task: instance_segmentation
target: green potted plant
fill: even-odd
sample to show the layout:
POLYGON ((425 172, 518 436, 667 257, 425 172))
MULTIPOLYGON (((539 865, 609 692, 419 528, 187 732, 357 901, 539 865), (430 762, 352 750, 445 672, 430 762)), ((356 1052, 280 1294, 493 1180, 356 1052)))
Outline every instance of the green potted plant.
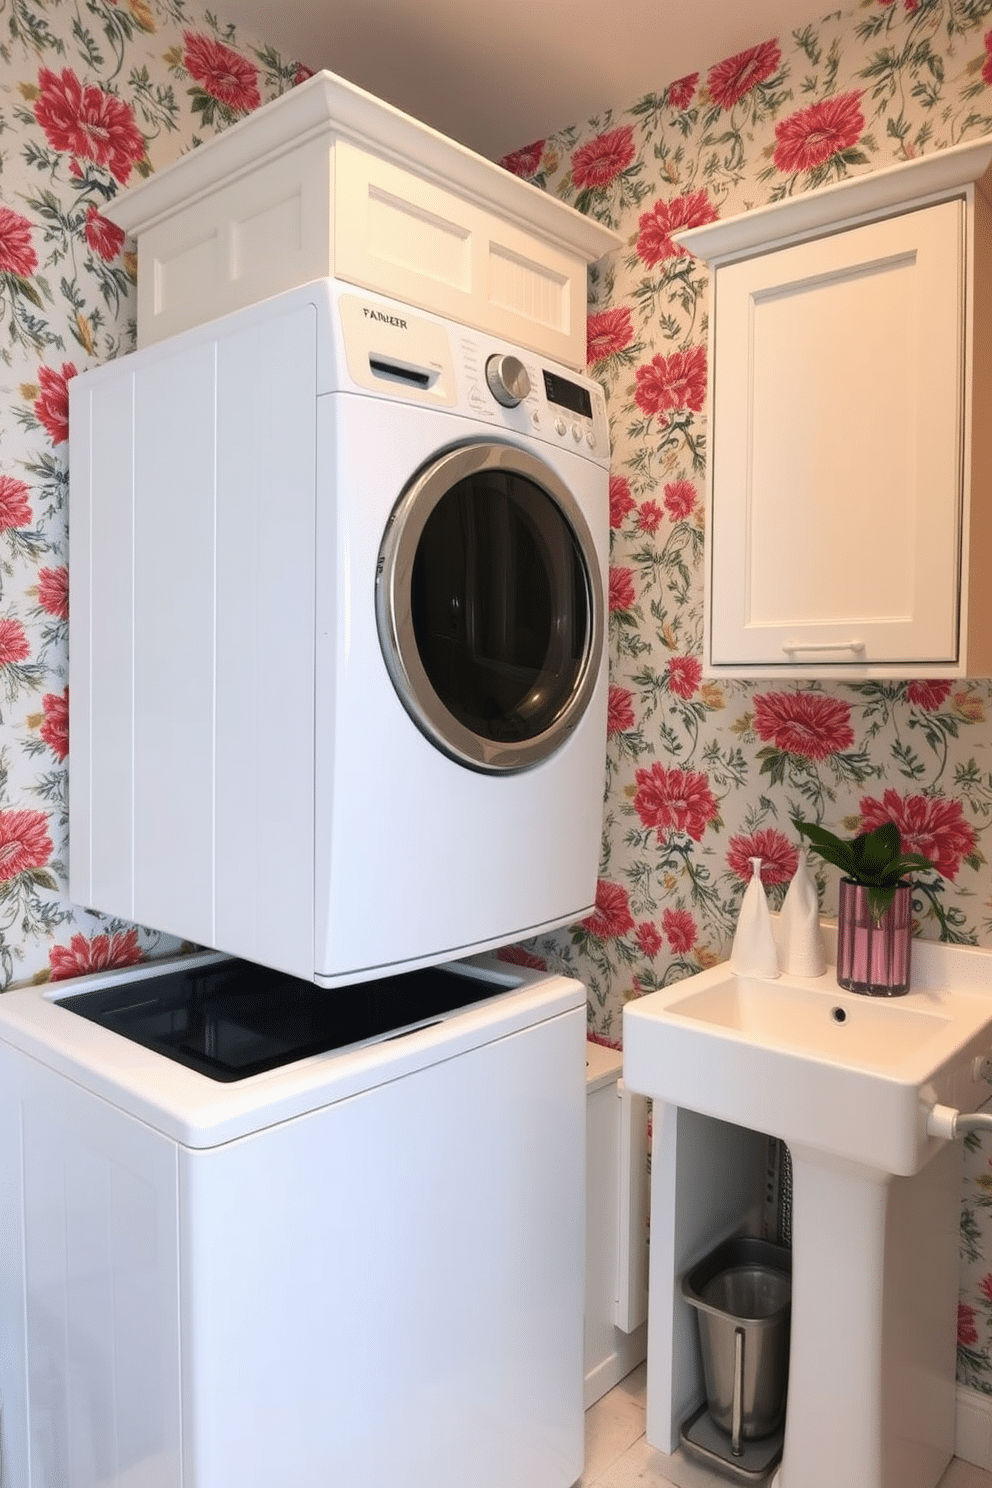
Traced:
POLYGON ((818 825, 793 818, 794 826, 818 855, 841 871, 838 918, 837 981, 845 989, 875 995, 897 995, 908 992, 912 927, 910 873, 935 870, 931 861, 920 853, 903 853, 899 830, 892 821, 845 840, 818 825))

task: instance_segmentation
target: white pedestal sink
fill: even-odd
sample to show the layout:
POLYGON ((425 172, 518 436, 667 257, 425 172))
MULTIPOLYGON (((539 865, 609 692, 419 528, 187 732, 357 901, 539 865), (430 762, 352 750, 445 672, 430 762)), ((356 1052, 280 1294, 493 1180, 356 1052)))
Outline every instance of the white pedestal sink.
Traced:
MULTIPOLYGON (((927 1133, 928 1114, 935 1104, 973 1112, 992 1092, 979 1067, 992 1048, 992 951, 914 943, 913 992, 897 999, 873 999, 839 990, 832 965, 820 979, 736 977, 724 964, 627 1005, 624 1012, 624 1080, 631 1089, 683 1110, 785 1140, 793 1161, 793 1291, 790 1374, 784 1450, 775 1488, 935 1488, 952 1454, 961 1148, 927 1133)), ((671 1358, 652 1362, 652 1351, 686 1332, 658 1327, 648 1331, 648 1438, 659 1449, 671 1452, 679 1423, 669 1418, 680 1401, 671 1358), (653 1375, 672 1398, 651 1401, 653 1375)), ((668 1305, 672 1279, 655 1275, 655 1214, 694 1199, 685 1192, 675 1201, 656 1155, 651 1181, 660 1201, 653 1209, 651 1307, 668 1305)), ((705 1237, 708 1250, 724 1237, 718 1233, 705 1237)), ((660 1244, 658 1266, 671 1250, 660 1244)))

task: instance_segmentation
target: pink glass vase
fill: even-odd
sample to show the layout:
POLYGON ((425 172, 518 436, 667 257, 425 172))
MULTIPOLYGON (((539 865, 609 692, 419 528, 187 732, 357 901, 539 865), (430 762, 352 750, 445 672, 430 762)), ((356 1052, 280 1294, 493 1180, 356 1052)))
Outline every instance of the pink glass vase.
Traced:
POLYGON ((907 882, 896 887, 894 900, 877 924, 869 910, 869 889, 845 877, 840 884, 837 955, 837 982, 844 989, 875 996, 893 996, 908 993, 909 987, 912 931, 911 886, 907 882))

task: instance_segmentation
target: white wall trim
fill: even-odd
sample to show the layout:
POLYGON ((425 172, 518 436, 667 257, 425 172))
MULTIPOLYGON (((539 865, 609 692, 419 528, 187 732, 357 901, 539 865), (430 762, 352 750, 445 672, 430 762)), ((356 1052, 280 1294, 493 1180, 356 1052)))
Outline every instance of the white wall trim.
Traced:
POLYGON ((956 1388, 955 1455, 965 1461, 987 1471, 992 1470, 992 1395, 988 1395, 959 1384, 956 1388))

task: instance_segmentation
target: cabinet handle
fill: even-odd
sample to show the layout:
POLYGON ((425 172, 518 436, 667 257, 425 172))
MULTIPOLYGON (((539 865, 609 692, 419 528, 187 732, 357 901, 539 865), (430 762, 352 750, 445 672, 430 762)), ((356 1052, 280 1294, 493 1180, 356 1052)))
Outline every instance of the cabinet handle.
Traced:
POLYGON ((791 655, 802 652, 850 651, 856 653, 863 653, 866 649, 866 643, 860 640, 830 643, 797 643, 783 644, 782 649, 786 654, 791 655))

